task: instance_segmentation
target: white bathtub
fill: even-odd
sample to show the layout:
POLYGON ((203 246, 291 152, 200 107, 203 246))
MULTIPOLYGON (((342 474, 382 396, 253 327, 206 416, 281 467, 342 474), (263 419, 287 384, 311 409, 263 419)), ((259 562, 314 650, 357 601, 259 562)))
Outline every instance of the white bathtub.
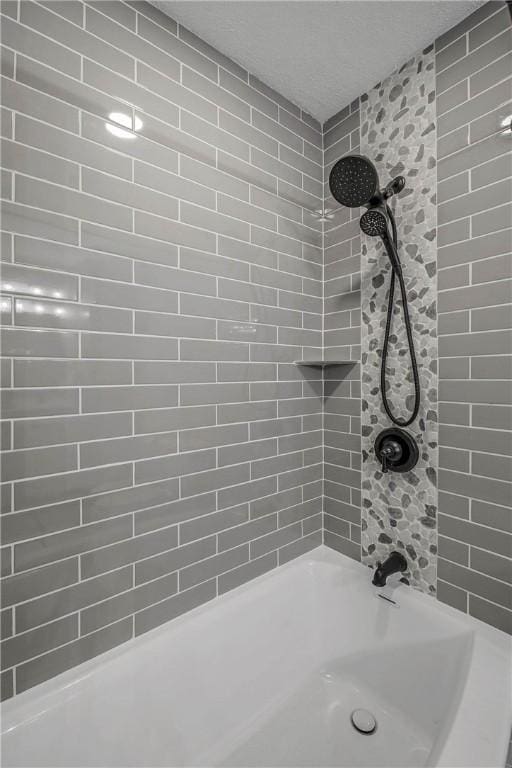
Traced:
POLYGON ((152 632, 10 700, 3 707, 3 766, 294 766, 504 766, 512 718, 511 689, 511 638, 402 585, 396 592, 399 608, 377 598, 368 569, 322 547, 152 632), (350 724, 350 712, 358 707, 371 710, 378 722, 374 735, 361 735, 350 724))

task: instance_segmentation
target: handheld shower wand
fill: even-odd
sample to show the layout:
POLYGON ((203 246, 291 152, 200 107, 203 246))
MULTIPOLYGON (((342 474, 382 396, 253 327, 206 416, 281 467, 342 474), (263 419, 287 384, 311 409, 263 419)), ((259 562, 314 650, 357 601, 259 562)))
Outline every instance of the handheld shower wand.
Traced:
POLYGON ((380 236, 383 242, 394 271, 402 270, 397 250, 390 234, 388 227, 388 220, 392 215, 391 210, 384 212, 381 206, 372 206, 361 216, 360 225, 361 230, 368 236, 380 236))
POLYGON ((334 198, 341 204, 348 207, 366 207, 367 211, 360 218, 360 228, 367 236, 380 236, 392 266, 386 324, 381 363, 381 373, 380 382, 383 405, 388 416, 393 423, 401 427, 409 426, 417 418, 420 402, 420 391, 419 376, 408 308, 407 295, 398 252, 398 240, 396 224, 393 213, 387 201, 392 195, 401 192, 406 184, 403 176, 396 177, 385 188, 380 189, 378 175, 374 165, 368 158, 358 155, 350 155, 340 159, 332 168, 329 179, 330 190, 334 198), (387 399, 386 366, 393 309, 395 282, 397 278, 400 287, 415 393, 412 413, 406 420, 394 417, 387 399))

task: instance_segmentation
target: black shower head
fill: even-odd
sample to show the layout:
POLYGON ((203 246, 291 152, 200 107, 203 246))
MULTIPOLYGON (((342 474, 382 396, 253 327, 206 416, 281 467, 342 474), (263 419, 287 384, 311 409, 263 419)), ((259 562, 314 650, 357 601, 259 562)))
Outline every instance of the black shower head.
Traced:
POLYGON ((373 206, 366 211, 360 218, 360 229, 367 235, 373 237, 379 236, 383 242, 388 256, 395 272, 398 272, 401 268, 397 250, 393 240, 390 236, 388 225, 389 219, 392 215, 391 211, 384 206, 373 206))
POLYGON ((361 216, 360 225, 361 230, 368 236, 386 236, 388 233, 388 229, 386 216, 383 211, 378 208, 370 208, 361 216))
POLYGON ((359 207, 365 205, 379 193, 379 181, 377 172, 372 162, 366 157, 359 155, 350 155, 342 158, 333 166, 329 178, 329 184, 331 192, 336 201, 347 207, 359 207))

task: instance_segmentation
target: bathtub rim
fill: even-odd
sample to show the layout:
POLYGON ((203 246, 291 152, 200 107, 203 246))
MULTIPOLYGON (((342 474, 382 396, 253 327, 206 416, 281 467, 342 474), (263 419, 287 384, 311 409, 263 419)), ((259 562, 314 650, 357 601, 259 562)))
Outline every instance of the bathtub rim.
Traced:
MULTIPOLYGON (((505 765, 512 722, 512 637, 504 632, 412 588, 400 588, 400 602, 404 605, 423 605, 428 612, 432 611, 445 616, 465 634, 471 634, 473 642, 470 662, 459 703, 446 739, 436 755, 436 766, 471 768, 475 766, 505 765), (481 733, 482 720, 479 716, 483 709, 486 715, 485 720, 488 724, 498 725, 499 734, 493 733, 494 744, 481 733), (504 704, 489 683, 489 677, 505 689, 504 704), (503 735, 503 749, 496 748, 496 742, 500 742, 503 735), (488 692, 482 699, 481 691, 488 692)), ((184 613, 177 617, 59 674, 1 703, 2 720, 0 738, 52 706, 52 701, 62 695, 65 690, 81 683, 110 662, 152 642, 157 638, 188 622, 196 615, 214 610, 219 601, 229 603, 260 584, 273 580, 291 571, 321 563, 330 565, 349 572, 360 582, 370 579, 370 568, 322 544, 306 553, 184 613)))

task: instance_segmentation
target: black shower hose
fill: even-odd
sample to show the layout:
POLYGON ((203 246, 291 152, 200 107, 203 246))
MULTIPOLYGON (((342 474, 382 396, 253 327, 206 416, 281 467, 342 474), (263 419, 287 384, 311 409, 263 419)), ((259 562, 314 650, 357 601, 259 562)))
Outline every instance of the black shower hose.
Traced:
MULTIPOLYGON (((420 404, 420 390, 419 375, 410 320, 406 290, 401 268, 396 269, 392 268, 391 274, 385 333, 382 353, 380 382, 383 405, 387 415, 394 424, 401 427, 405 427, 411 424, 417 416, 420 404), (398 279, 401 293, 405 325, 409 349, 414 385, 414 405, 412 413, 408 419, 401 419, 394 416, 389 405, 386 392, 386 367, 393 310, 395 285, 395 275, 398 279)), ((386 206, 392 226, 393 244, 398 255, 398 242, 396 225, 393 213, 389 206, 386 206)))

